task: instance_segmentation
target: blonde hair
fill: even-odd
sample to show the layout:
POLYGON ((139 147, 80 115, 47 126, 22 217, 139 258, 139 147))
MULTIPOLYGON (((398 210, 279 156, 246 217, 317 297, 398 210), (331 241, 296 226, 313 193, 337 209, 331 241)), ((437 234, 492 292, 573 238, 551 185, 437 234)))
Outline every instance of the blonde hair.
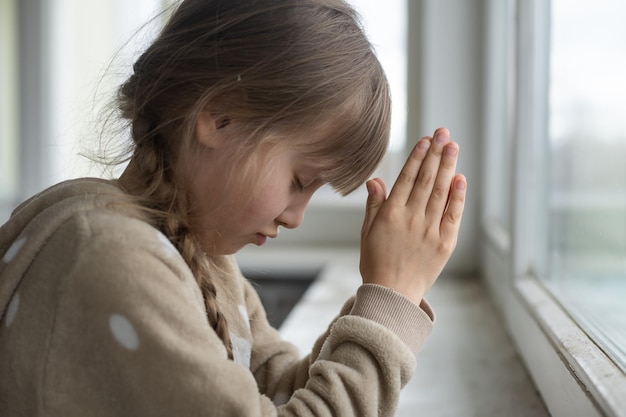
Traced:
POLYGON ((203 292, 208 319, 232 356, 227 323, 216 304, 216 289, 211 277, 222 272, 214 266, 221 263, 206 256, 192 231, 185 185, 175 170, 176 159, 191 145, 199 112, 210 111, 236 122, 243 155, 250 155, 265 139, 278 132, 287 140, 294 137, 294 146, 300 146, 306 156, 324 161, 323 179, 340 193, 347 194, 363 183, 377 166, 387 147, 390 123, 390 98, 387 80, 354 10, 342 0, 185 0, 180 3, 158 37, 136 61, 133 75, 119 88, 117 100, 121 118, 129 122, 133 143, 129 157, 137 168, 138 179, 125 190, 133 195, 150 216, 150 221, 166 235, 178 249, 194 274, 203 292), (333 128, 326 137, 307 140, 307 131, 330 122, 333 128))

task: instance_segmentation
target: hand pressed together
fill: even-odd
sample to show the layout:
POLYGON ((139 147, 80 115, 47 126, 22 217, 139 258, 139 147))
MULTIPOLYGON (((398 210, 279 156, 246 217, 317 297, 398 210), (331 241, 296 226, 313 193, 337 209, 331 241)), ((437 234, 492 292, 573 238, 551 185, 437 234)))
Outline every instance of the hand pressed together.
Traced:
POLYGON ((424 137, 415 145, 387 198, 384 182, 378 178, 368 181, 367 186, 369 194, 361 237, 361 249, 360 270, 364 283, 376 284, 394 289, 418 305, 440 274, 455 248, 465 202, 466 180, 463 175, 455 173, 459 146, 450 140, 448 130, 440 127, 432 137, 424 137))

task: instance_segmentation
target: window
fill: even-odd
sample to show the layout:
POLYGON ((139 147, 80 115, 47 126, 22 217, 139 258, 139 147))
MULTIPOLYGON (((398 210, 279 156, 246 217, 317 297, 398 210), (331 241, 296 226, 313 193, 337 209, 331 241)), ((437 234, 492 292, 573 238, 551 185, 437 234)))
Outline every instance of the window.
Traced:
POLYGON ((486 109, 484 117, 486 144, 485 156, 487 163, 500 175, 494 175, 490 172, 484 172, 487 192, 484 197, 484 205, 483 222, 489 224, 489 230, 494 234, 498 234, 502 246, 507 247, 511 224, 510 218, 511 208, 511 177, 509 168, 512 161, 512 141, 514 133, 515 86, 516 4, 515 0, 497 0, 492 2, 487 14, 488 23, 485 33, 486 63, 484 75, 485 79, 486 109))
POLYGON ((553 292, 584 328, 616 362, 626 369, 626 234, 626 69, 626 4, 621 0, 603 0, 595 2, 552 0, 549 132, 546 151, 549 155, 548 187, 549 201, 548 209, 549 239, 548 269, 543 278, 553 292))
MULTIPOLYGON (((555 415, 614 416, 623 415, 626 384, 624 363, 625 329, 623 299, 626 292, 626 178, 622 161, 626 155, 626 133, 625 32, 621 23, 626 15, 626 6, 620 0, 593 2, 562 0, 515 0, 515 18, 511 22, 515 30, 513 88, 505 101, 512 126, 512 160, 509 168, 486 156, 485 187, 490 176, 510 175, 512 187, 510 247, 503 247, 488 229, 484 231, 482 263, 485 277, 518 349, 551 414, 555 415)), ((487 3, 488 28, 492 31, 507 17, 500 2, 493 0, 487 3)), ((496 96, 487 94, 484 108, 487 120, 496 96)), ((485 79, 487 92, 497 88, 497 76, 485 79)), ((487 59, 495 51, 487 50, 487 59)))
POLYGON ((405 140, 406 110, 406 67, 407 63, 406 52, 406 0, 390 0, 383 2, 372 0, 348 0, 361 15, 367 34, 374 47, 388 78, 392 93, 393 101, 392 125, 390 141, 390 151, 399 151, 403 149, 405 140))
POLYGON ((98 148, 99 134, 98 124, 102 108, 110 99, 117 86, 130 74, 130 67, 137 53, 158 27, 158 20, 142 27, 160 12, 165 2, 161 0, 112 1, 56 0, 50 3, 49 41, 50 59, 46 84, 50 90, 50 110, 51 136, 49 145, 51 149, 50 173, 47 179, 48 185, 70 178, 88 175, 100 175, 101 167, 95 165, 87 158, 80 158, 81 154, 88 154, 98 148))
POLYGON ((93 149, 98 134, 95 125, 96 112, 106 99, 102 93, 111 91, 127 70, 120 65, 126 61, 120 56, 108 70, 107 64, 125 41, 132 38, 127 50, 136 51, 143 37, 130 38, 141 25, 159 12, 166 0, 109 1, 45 0, 22 1, 9 0, 0 2, 0 112, 0 224, 5 221, 16 204, 53 183, 73 177, 101 173, 85 158, 81 159, 78 155, 93 149))
POLYGON ((1 1, 0 6, 0 92, 0 150, 0 223, 8 214, 9 207, 5 217, 4 206, 10 206, 15 200, 17 191, 18 153, 17 110, 17 50, 16 45, 17 39, 17 20, 16 5, 14 1, 1 1))

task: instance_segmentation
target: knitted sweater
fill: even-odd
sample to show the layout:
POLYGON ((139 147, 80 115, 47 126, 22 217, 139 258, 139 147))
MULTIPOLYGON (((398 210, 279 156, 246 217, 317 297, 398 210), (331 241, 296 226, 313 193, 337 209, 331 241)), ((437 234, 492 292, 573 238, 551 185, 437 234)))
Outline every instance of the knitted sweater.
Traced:
POLYGON ((258 295, 241 274, 232 256, 222 258, 220 267, 228 273, 215 279, 218 306, 228 322, 235 360, 229 360, 224 346, 207 320, 201 292, 187 264, 163 234, 133 214, 130 206, 117 204, 126 196, 113 182, 95 179, 80 179, 58 184, 23 203, 0 229, 0 416, 9 416, 305 416, 392 416, 401 390, 415 370, 415 354, 432 330, 433 313, 424 301, 419 307, 389 288, 373 285, 362 285, 304 359, 269 325, 258 295))

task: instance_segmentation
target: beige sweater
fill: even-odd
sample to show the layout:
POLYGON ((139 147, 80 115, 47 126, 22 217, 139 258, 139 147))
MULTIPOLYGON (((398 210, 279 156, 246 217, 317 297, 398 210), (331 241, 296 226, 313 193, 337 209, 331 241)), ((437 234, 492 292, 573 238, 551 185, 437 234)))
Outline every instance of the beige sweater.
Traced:
POLYGON ((22 204, 0 231, 0 416, 247 416, 392 416, 401 390, 414 372, 416 353, 432 330, 433 313, 425 302, 420 308, 392 290, 373 285, 362 285, 304 360, 268 323, 258 296, 240 272, 232 257, 226 257, 223 266, 229 273, 226 279, 217 280, 218 305, 228 319, 235 361, 228 360, 225 348, 207 321, 200 290, 183 258, 157 229, 108 203, 126 198, 114 182, 94 179, 80 179, 56 185, 22 204))

